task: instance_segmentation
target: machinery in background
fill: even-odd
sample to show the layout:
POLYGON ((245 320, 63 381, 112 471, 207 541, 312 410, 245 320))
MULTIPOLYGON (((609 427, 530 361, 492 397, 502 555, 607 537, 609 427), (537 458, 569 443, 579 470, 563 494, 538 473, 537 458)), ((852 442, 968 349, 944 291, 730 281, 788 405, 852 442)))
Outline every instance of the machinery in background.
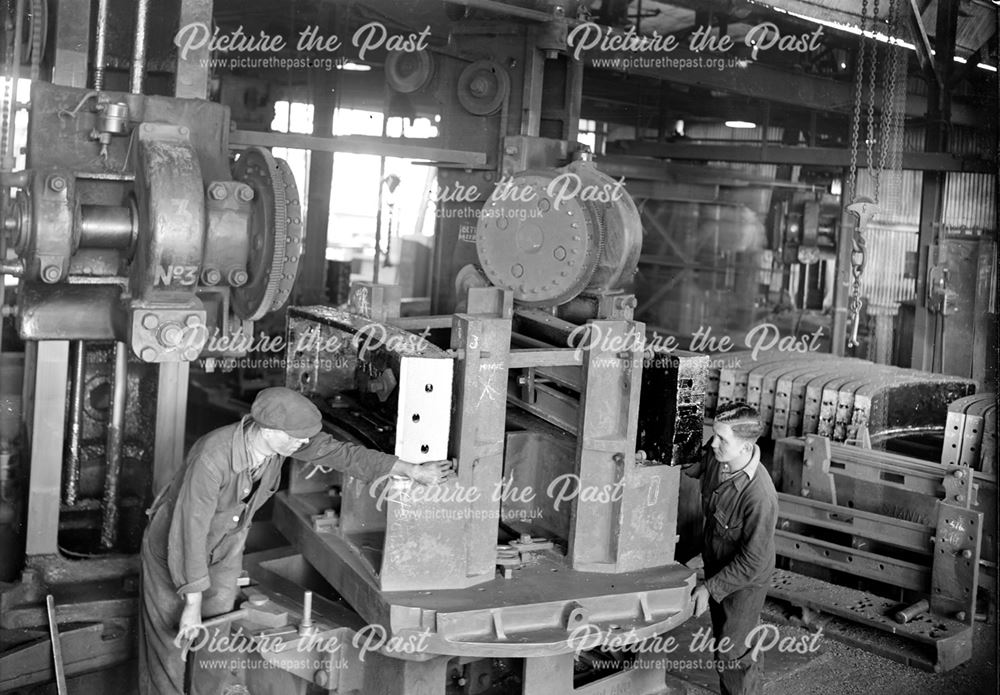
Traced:
POLYGON ((833 306, 833 287, 841 212, 840 198, 831 194, 796 191, 790 197, 774 203, 772 243, 779 266, 772 276, 771 291, 779 294, 779 306, 785 296, 791 299, 791 309, 803 311, 822 311, 833 306))
MULTIPOLYGON (((134 648, 137 557, 148 503, 182 463, 189 363, 201 357, 241 354, 233 336, 252 334, 252 324, 288 301, 304 241, 298 190, 287 166, 264 149, 248 148, 231 162, 229 108, 207 101, 198 88, 198 69, 177 59, 174 96, 145 94, 150 3, 137 3, 135 45, 127 91, 109 89, 107 38, 118 26, 103 2, 96 17, 97 47, 92 64, 84 50, 91 25, 90 3, 59 2, 56 26, 85 33, 70 52, 64 34, 57 34, 54 63, 42 66, 35 51, 28 117, 25 170, 13 171, 13 156, 5 157, 0 181, 0 276, 17 276, 14 322, 24 344, 23 428, 13 466, 7 424, 2 445, 6 530, 16 528, 20 579, 0 593, 0 627, 4 631, 0 690, 45 681, 51 669, 48 640, 37 641, 46 623, 45 595, 55 596, 65 643, 66 669, 69 675, 126 659, 134 648), (19 495, 10 509, 17 518, 7 519, 7 497, 19 495)), ((17 105, 11 100, 2 122, 12 128, 17 105)), ((13 131, 3 132, 4 153, 14 152, 13 131)), ((14 33, 13 55, 21 57, 21 34, 14 33)), ((35 21, 32 36, 46 26, 35 21)), ((181 15, 202 9, 185 6, 181 15)))

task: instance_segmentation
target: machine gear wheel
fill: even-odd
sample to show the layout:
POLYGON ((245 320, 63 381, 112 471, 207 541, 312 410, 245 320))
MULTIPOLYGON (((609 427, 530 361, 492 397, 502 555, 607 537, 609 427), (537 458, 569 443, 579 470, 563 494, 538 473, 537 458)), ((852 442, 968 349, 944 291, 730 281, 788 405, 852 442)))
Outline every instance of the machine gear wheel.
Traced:
POLYGON ((250 186, 255 193, 249 221, 250 249, 247 265, 248 281, 242 286, 233 289, 232 305, 236 315, 245 320, 256 321, 271 312, 280 309, 288 299, 297 274, 303 243, 303 227, 299 194, 290 168, 284 160, 274 158, 267 149, 260 148, 248 148, 241 155, 234 168, 234 178, 250 186))

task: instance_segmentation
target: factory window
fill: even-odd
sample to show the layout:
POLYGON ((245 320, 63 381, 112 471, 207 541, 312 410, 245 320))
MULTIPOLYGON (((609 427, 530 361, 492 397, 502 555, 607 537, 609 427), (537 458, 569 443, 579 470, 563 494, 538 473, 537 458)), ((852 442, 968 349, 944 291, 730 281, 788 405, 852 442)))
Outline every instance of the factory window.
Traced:
MULTIPOLYGON (((310 104, 297 102, 277 101, 274 108, 275 115, 271 125, 272 132, 309 134, 313 133, 313 119, 314 107, 310 104)), ((308 189, 310 157, 310 150, 275 147, 272 151, 273 156, 283 159, 289 164, 299 188, 302 209, 304 219, 308 212, 308 198, 305 194, 308 189)))
MULTIPOLYGON (((403 238, 425 244, 433 237, 434 219, 430 197, 436 186, 436 169, 407 159, 380 156, 372 154, 339 153, 334 156, 330 202, 327 259, 353 261, 355 279, 372 279, 376 242, 376 230, 379 230, 380 282, 401 281, 397 272, 403 257, 403 238)), ((379 136, 421 139, 438 136, 438 129, 434 120, 427 118, 384 117, 381 113, 356 109, 338 109, 334 114, 333 131, 334 136, 379 136)))

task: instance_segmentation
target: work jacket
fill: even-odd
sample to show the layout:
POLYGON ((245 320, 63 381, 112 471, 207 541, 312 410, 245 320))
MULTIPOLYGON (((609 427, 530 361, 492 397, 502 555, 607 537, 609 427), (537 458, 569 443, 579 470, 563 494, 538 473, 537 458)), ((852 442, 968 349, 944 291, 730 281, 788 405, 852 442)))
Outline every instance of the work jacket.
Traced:
MULTIPOLYGON (((275 455, 268 458, 259 468, 259 482, 255 491, 245 435, 250 421, 246 416, 242 421, 217 429, 198 440, 189 452, 184 466, 159 496, 150 510, 151 519, 146 534, 150 552, 161 562, 165 562, 177 593, 184 594, 205 591, 211 586, 210 569, 220 565, 240 565, 247 530, 255 513, 272 496, 279 486, 284 457, 275 455)), ((291 457, 325 466, 366 481, 371 481, 389 473, 397 457, 338 440, 325 433, 319 433, 291 457)))
POLYGON ((742 589, 767 586, 775 567, 775 552, 774 535, 778 512, 777 494, 769 473, 759 461, 759 448, 754 446, 753 477, 742 471, 727 479, 710 446, 706 446, 700 460, 683 468, 686 475, 700 479, 704 525, 702 555, 705 569, 706 585, 713 600, 720 602, 731 593, 742 589))

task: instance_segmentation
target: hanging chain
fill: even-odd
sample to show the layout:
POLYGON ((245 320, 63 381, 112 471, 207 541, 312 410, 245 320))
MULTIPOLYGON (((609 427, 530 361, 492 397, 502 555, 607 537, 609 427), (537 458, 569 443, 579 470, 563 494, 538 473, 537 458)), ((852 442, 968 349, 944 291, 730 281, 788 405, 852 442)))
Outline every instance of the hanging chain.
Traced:
POLYGON ((850 146, 850 166, 847 184, 847 201, 853 201, 856 195, 857 185, 857 162, 860 137, 861 107, 866 46, 863 35, 865 20, 867 13, 867 0, 862 0, 862 14, 861 25, 862 35, 857 57, 855 81, 855 93, 850 146))
POLYGON ((887 47, 888 59, 885 66, 885 76, 886 88, 883 92, 883 107, 881 112, 880 133, 880 150, 876 177, 881 176, 885 168, 889 152, 892 151, 894 156, 893 169, 895 160, 895 153, 902 144, 895 141, 896 123, 896 110, 895 95, 896 91, 900 49, 897 43, 896 33, 897 29, 897 0, 889 0, 889 5, 887 19, 887 33, 889 40, 887 47))
POLYGON ((851 270, 851 287, 848 304, 849 318, 852 328, 848 343, 849 347, 857 347, 861 310, 863 306, 861 295, 861 280, 866 264, 866 250, 863 230, 870 218, 870 208, 857 199, 857 159, 860 135, 861 103, 866 83, 869 90, 866 129, 866 156, 869 176, 873 182, 876 202, 878 195, 878 172, 873 173, 874 116, 877 52, 877 44, 874 38, 878 13, 878 0, 873 0, 873 16, 870 27, 871 39, 866 36, 869 26, 868 0, 862 0, 862 6, 860 27, 861 33, 857 64, 855 101, 851 140, 851 158, 849 180, 850 209, 859 216, 852 237, 851 270))
MULTIPOLYGON (((872 7, 871 36, 870 41, 862 34, 862 41, 870 45, 870 58, 868 66, 868 91, 869 95, 867 107, 866 153, 868 174, 872 182, 874 203, 878 204, 879 198, 879 171, 874 167, 873 150, 875 143, 875 121, 874 108, 876 100, 878 42, 875 37, 878 27, 879 0, 873 0, 872 7)), ((883 143, 879 142, 881 148, 883 143)))

